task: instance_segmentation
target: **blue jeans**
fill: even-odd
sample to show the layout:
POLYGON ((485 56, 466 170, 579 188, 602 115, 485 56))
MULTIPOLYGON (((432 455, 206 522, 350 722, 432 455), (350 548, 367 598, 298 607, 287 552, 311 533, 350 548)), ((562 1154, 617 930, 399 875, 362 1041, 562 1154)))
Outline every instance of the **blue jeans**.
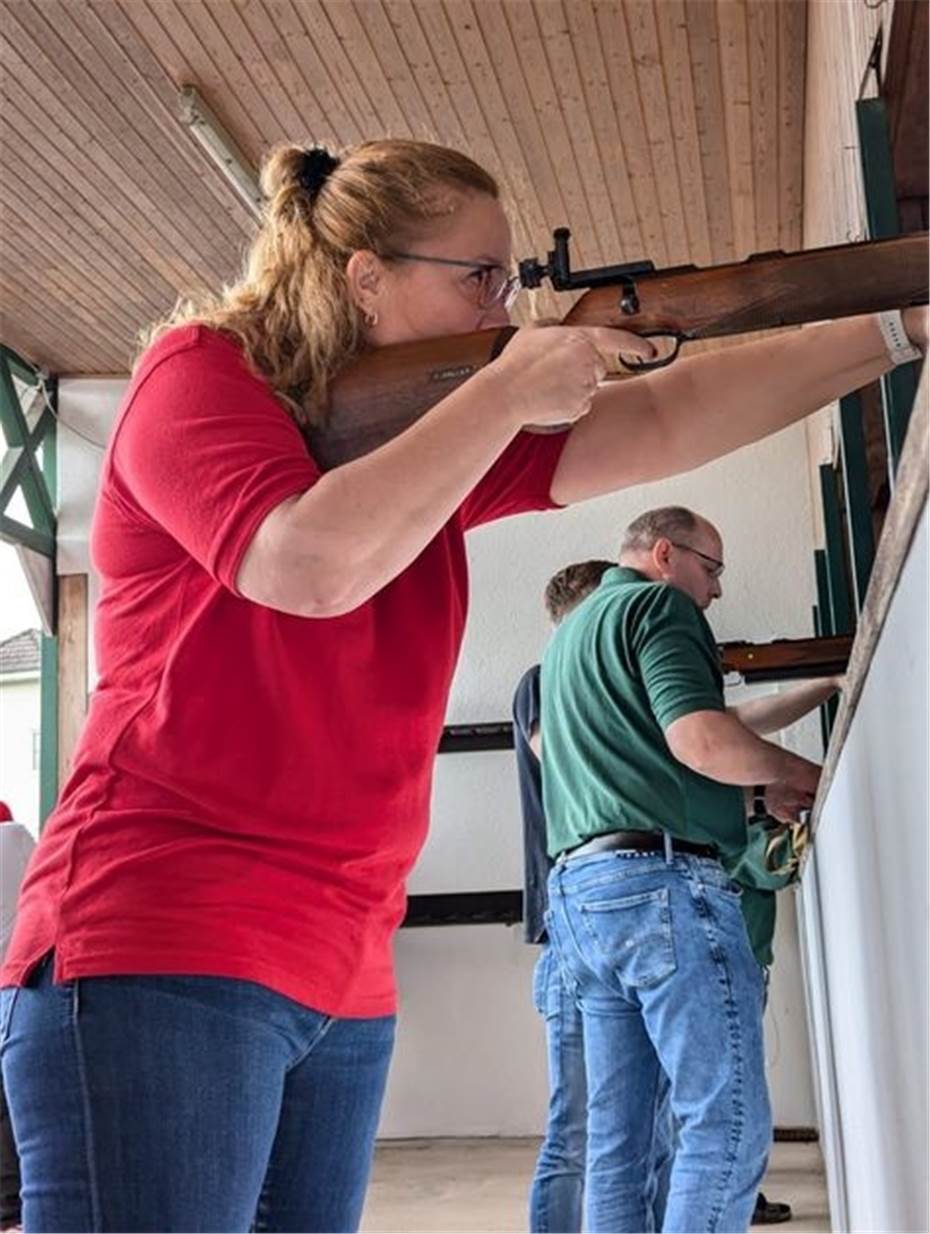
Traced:
POLYGON ((719 863, 695 857, 613 851, 556 865, 549 879, 549 937, 557 948, 563 972, 574 985, 583 1020, 588 1082, 588 1154, 585 1187, 586 1228, 594 1234, 648 1229, 650 1179, 662 1073, 668 1077, 677 1136, 662 1227, 665 1231, 745 1231, 748 1227, 771 1140, 771 1116, 765 1079, 762 1028, 763 976, 751 953, 737 893, 719 863))
MULTIPOLYGON (((535 1234, 576 1234, 582 1227, 587 1141, 587 1090, 582 1012, 576 1002, 573 981, 563 979, 558 960, 550 944, 542 948, 534 972, 533 992, 535 1008, 545 1018, 549 1082, 549 1102, 545 1135, 536 1164, 530 1195, 530 1230, 535 1234)), ((672 1129, 668 1081, 661 1075, 648 1193, 649 1213, 643 1231, 659 1228, 666 1200, 672 1156, 672 1129)))
POLYGON ((28 987, 0 991, 0 1043, 3 1071, 21 1161, 25 1231, 353 1231, 360 1219, 394 1035, 394 1017, 342 1020, 325 1016, 255 983, 217 978, 156 976, 87 978, 54 985, 48 958, 28 987))
POLYGON ((546 1131, 537 1161, 530 1193, 530 1230, 535 1234, 573 1234, 581 1230, 587 1136, 586 1131, 587 1105, 582 1017, 573 997, 561 979, 557 959, 548 943, 542 948, 534 971, 533 992, 535 1008, 545 1019, 549 1083, 549 1098, 546 1131))

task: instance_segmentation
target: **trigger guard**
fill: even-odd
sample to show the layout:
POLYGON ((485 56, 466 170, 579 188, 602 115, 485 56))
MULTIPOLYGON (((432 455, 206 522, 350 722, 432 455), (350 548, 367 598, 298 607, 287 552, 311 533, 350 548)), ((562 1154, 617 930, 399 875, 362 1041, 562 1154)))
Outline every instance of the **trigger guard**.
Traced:
POLYGON ((667 367, 677 359, 684 339, 681 335, 663 334, 643 337, 674 338, 674 347, 670 355, 661 359, 649 361, 637 361, 625 362, 621 358, 620 362, 628 371, 636 373, 643 373, 667 367))

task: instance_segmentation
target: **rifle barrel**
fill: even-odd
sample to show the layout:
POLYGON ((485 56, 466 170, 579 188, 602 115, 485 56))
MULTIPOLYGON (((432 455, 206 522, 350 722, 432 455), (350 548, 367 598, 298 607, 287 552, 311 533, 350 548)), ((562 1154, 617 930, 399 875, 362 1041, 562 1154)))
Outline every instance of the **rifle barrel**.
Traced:
POLYGON ((565 324, 611 326, 642 334, 670 333, 689 339, 713 338, 928 303, 928 232, 921 232, 864 243, 849 244, 789 254, 777 253, 756 255, 738 263, 712 267, 650 272, 631 279, 639 304, 639 312, 625 313, 621 302, 629 302, 629 287, 600 287, 585 293, 565 317, 565 324))

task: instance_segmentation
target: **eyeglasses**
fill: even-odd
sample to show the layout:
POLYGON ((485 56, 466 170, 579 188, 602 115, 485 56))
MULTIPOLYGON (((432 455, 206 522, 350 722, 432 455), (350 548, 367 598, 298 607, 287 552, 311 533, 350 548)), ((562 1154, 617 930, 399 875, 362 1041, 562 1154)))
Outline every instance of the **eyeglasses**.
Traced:
POLYGON ((689 545, 671 541, 670 542, 673 546, 681 550, 690 552, 707 562, 713 567, 712 574, 712 578, 719 578, 724 571, 725 567, 724 563, 704 553, 689 545))
POLYGON ((478 308, 489 309, 500 302, 507 311, 511 308, 521 288, 519 276, 508 274, 505 268, 496 263, 484 263, 436 257, 406 252, 390 252, 383 255, 390 259, 412 261, 457 267, 471 270, 475 276, 475 301, 478 308))

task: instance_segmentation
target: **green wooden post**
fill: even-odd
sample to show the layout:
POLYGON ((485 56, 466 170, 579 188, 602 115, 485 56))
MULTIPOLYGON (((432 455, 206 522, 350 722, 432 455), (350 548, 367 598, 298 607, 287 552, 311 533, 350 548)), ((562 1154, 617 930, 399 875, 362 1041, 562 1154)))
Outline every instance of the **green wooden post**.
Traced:
MULTIPOLYGON (((22 492, 34 531, 47 538, 53 537, 55 525, 55 512, 36 456, 37 437, 29 428, 22 410, 13 380, 13 370, 8 353, 4 350, 0 355, 0 423, 8 448, 16 453, 12 467, 8 469, 7 480, 3 487, 3 505, 0 509, 0 515, 5 515, 5 507, 11 496, 14 487, 22 492), (12 475, 16 477, 14 485, 12 475)), ((45 548, 38 548, 39 552, 46 552, 45 548)), ((36 541, 30 547, 39 547, 36 541)))
POLYGON ((841 459, 847 517, 847 530, 850 560, 852 567, 856 611, 857 617, 864 603, 875 552, 871 512, 862 406, 859 394, 855 392, 840 400, 841 459))
POLYGON ((815 610, 817 621, 816 630, 817 636, 829 636, 835 633, 832 622, 827 566, 827 558, 825 550, 821 549, 814 550, 816 585, 818 600, 815 610))
MULTIPOLYGON (((829 742, 831 720, 827 704, 825 703, 818 708, 823 751, 825 755, 829 742)), ((813 627, 815 635, 819 637, 823 634, 823 628, 819 605, 812 606, 813 627)), ((816 565, 816 553, 815 555, 815 567, 816 565)))
MULTIPOLYGON (((40 798, 39 821, 42 828, 56 802, 58 794, 59 760, 58 726, 59 714, 59 645, 56 616, 56 633, 52 635, 43 634, 41 639, 40 708, 40 798)), ((52 416, 42 439, 42 470, 46 486, 53 505, 57 505, 57 420, 52 416)), ((49 401, 53 409, 58 410, 58 380, 52 377, 46 384, 49 401)), ((57 571, 53 576, 53 612, 57 614, 57 571)))
POLYGON ((827 594, 832 634, 847 634, 852 632, 853 622, 843 549, 843 534, 835 471, 828 463, 819 467, 826 544, 825 559, 827 594))
MULTIPOLYGON (((901 234, 895 189, 893 162, 884 99, 872 98, 857 101, 856 112, 869 235, 873 240, 901 234)), ((882 378, 885 430, 888 449, 889 480, 892 488, 917 388, 918 372, 916 363, 897 367, 882 378)))
POLYGON ((57 636, 48 636, 43 633, 41 640, 40 702, 39 819, 42 827, 55 804, 58 793, 59 750, 58 745, 58 686, 59 648, 57 636))
MULTIPOLYGON (((50 559, 53 592, 57 590, 57 578, 54 572, 56 550, 57 444, 56 421, 53 411, 57 404, 57 383, 53 378, 45 381, 45 390, 50 407, 43 408, 30 426, 22 407, 14 379, 28 386, 37 387, 40 374, 10 348, 0 345, 0 426, 7 448, 0 462, 0 537, 13 544, 31 549, 50 559), (31 525, 7 514, 7 509, 16 494, 22 494, 31 525)), ((43 633, 40 648, 40 713, 39 810, 40 824, 44 823, 57 797, 58 775, 58 641, 56 636, 43 633)), ((57 608, 57 596, 52 594, 52 621, 57 608)))
MULTIPOLYGON (((814 608, 814 621, 815 633, 819 636, 828 636, 837 633, 834 625, 830 591, 828 559, 827 552, 818 548, 814 553, 818 603, 814 608)), ((821 728, 824 750, 826 752, 837 708, 836 698, 829 700, 820 707, 821 728)))

